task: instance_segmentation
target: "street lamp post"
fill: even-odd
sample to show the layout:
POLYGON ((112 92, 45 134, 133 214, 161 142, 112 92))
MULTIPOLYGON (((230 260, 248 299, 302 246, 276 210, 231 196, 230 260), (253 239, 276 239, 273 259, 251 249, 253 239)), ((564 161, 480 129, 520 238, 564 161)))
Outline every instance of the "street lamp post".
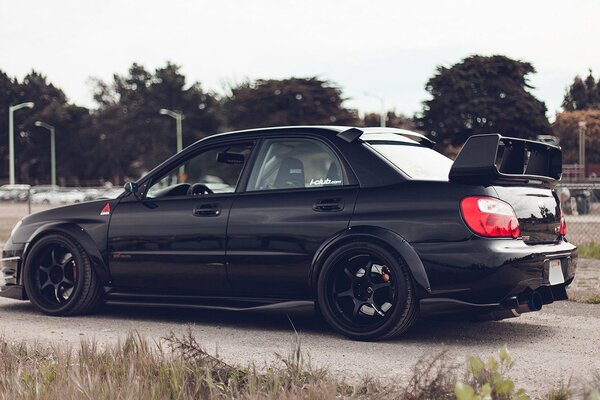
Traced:
POLYGON ((9 181, 11 185, 15 185, 15 165, 14 142, 14 122, 13 113, 18 110, 22 108, 34 108, 34 102, 27 102, 19 104, 13 106, 9 106, 9 181))
POLYGON ((382 97, 369 93, 365 93, 365 95, 371 97, 375 98, 379 100, 381 104, 380 125, 382 127, 386 127, 387 112, 385 106, 385 101, 382 97))
POLYGON ((583 179, 586 177, 585 151, 585 141, 586 121, 579 121, 578 125, 579 127, 579 163, 583 179))
MULTIPOLYGON (((183 114, 178 112, 162 108, 159 112, 162 115, 168 115, 176 120, 176 126, 177 154, 182 150, 182 124, 183 114)), ((182 165, 179 170, 179 176, 181 180, 184 175, 184 166, 182 165)))
POLYGON ((162 108, 159 112, 162 115, 167 115, 175 119, 176 121, 177 146, 177 152, 180 152, 182 149, 182 124, 183 114, 178 112, 162 108))
POLYGON ((56 187, 56 161, 55 138, 55 127, 44 122, 40 121, 37 121, 33 124, 38 127, 42 127, 50 131, 51 147, 51 183, 52 187, 56 187))

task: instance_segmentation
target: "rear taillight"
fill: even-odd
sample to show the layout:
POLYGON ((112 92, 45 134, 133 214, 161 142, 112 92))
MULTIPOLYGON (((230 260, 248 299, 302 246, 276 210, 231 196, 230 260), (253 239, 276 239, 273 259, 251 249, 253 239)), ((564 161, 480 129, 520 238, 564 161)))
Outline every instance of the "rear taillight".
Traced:
POLYGON ((565 219, 564 214, 561 207, 560 227, 559 230, 559 235, 564 236, 567 234, 566 220, 565 219))
POLYGON ((501 200, 490 197, 473 196, 464 198, 460 203, 462 215, 467 225, 472 231, 478 235, 486 237, 499 237, 516 238, 520 236, 520 229, 518 220, 512 207, 507 203, 501 200))

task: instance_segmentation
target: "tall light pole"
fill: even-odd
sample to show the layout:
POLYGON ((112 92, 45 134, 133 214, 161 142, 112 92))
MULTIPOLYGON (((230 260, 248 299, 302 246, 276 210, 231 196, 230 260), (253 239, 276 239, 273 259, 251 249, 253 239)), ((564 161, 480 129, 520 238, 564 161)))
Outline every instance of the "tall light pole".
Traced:
MULTIPOLYGON (((183 114, 178 112, 162 108, 159 112, 162 115, 168 115, 176 120, 177 150, 178 154, 182 149, 182 124, 183 114)), ((183 180, 184 172, 184 166, 182 165, 179 170, 179 174, 180 180, 183 180)))
POLYGON ((379 100, 381 104, 380 125, 382 127, 386 127, 387 112, 386 109, 385 105, 385 101, 382 97, 366 92, 365 94, 366 96, 375 98, 379 100))
POLYGON ((164 109, 160 109, 159 113, 162 115, 167 115, 175 119, 176 121, 177 146, 177 152, 180 152, 182 149, 182 124, 183 114, 178 112, 166 109, 162 108, 164 109))
POLYGON ((11 185, 15 185, 15 165, 14 142, 14 122, 13 113, 18 110, 22 108, 34 108, 34 102, 27 102, 19 104, 13 106, 9 106, 9 181, 11 185))
POLYGON ((51 183, 52 187, 56 187, 56 161, 55 138, 55 127, 44 122, 40 121, 37 121, 33 124, 38 127, 42 127, 50 131, 51 147, 51 183))
POLYGON ((580 168, 582 172, 582 176, 584 179, 586 175, 585 152, 585 141, 586 121, 579 121, 578 125, 579 129, 579 162, 580 168))

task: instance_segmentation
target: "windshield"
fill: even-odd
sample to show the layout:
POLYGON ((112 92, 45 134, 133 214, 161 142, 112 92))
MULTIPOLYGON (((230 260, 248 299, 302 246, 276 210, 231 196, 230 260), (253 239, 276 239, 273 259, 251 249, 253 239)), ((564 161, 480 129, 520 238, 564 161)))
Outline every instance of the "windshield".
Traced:
POLYGON ((381 155, 413 179, 420 180, 448 181, 448 175, 453 161, 441 154, 429 148, 420 146, 401 143, 383 142, 371 142, 370 145, 381 155))

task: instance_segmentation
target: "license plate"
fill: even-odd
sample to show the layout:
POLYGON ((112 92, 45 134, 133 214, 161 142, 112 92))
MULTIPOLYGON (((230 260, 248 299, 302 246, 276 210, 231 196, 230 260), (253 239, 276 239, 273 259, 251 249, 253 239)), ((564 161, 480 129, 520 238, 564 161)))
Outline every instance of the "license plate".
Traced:
POLYGON ((550 260, 549 265, 549 281, 550 285, 555 285, 559 284, 564 283, 564 277, 563 273, 560 259, 556 259, 554 260, 550 260))

